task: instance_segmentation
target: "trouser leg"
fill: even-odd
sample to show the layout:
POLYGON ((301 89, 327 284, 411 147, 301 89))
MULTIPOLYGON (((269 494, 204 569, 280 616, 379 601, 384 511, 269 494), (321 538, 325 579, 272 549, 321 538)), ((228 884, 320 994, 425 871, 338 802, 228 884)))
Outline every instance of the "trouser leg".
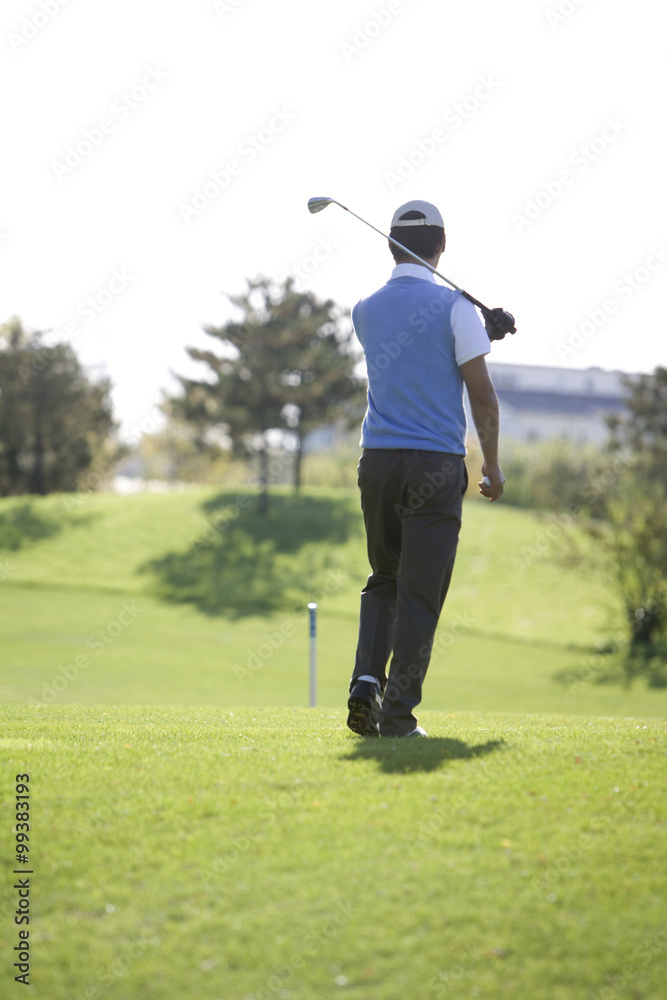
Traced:
POLYGON ((462 499, 468 481, 463 457, 430 452, 406 452, 401 519, 401 550, 397 570, 397 592, 396 615, 393 637, 393 654, 383 701, 383 712, 380 727, 382 736, 402 735, 413 730, 418 723, 413 710, 422 700, 422 688, 430 660, 435 631, 452 576, 461 522, 462 499))
POLYGON ((359 463, 359 485, 366 532, 368 557, 372 572, 361 594, 359 635, 352 680, 362 675, 371 675, 377 678, 383 691, 386 683, 386 667, 392 651, 397 599, 397 572, 401 549, 401 522, 394 509, 393 498, 401 489, 400 466, 400 452, 393 450, 366 450, 359 463))
POLYGON ((380 589, 363 589, 361 597, 360 610, 359 636, 352 681, 363 675, 371 675, 376 678, 383 691, 386 683, 386 667, 392 651, 393 631, 396 615, 396 587, 394 582, 393 587, 394 593, 381 593, 380 589))

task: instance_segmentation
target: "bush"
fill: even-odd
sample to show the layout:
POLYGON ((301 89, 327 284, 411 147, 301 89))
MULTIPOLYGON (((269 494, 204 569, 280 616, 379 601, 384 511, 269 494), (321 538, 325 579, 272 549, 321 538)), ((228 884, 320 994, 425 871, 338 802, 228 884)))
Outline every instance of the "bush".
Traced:
POLYGON ((604 496, 606 489, 604 475, 609 466, 609 456, 601 449, 592 445, 578 444, 564 437, 534 442, 501 442, 501 466, 508 482, 503 497, 503 503, 523 508, 551 511, 582 511, 598 517, 604 515, 604 496))

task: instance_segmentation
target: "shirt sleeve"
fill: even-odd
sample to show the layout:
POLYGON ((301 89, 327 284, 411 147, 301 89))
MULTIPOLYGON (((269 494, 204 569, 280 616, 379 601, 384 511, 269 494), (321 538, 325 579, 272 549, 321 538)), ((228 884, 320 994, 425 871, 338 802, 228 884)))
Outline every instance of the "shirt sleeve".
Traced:
POLYGON ((454 335, 456 363, 459 367, 466 362, 476 357, 489 354, 491 349, 490 341, 485 328, 473 304, 461 294, 452 307, 451 314, 452 329, 454 335))

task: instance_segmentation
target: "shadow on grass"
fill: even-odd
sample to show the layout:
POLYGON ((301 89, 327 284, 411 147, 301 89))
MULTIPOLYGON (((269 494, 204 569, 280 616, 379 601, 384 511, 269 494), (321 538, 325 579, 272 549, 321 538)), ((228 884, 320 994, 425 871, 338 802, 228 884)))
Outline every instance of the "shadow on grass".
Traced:
POLYGON ((667 689, 667 639, 659 639, 653 642, 630 644, 626 647, 616 647, 612 642, 606 647, 590 648, 588 661, 581 666, 576 674, 571 671, 560 671, 551 676, 555 682, 568 687, 571 691, 584 684, 610 687, 615 685, 629 690, 635 682, 645 681, 649 689, 667 689))
POLYGON ((155 575, 158 595, 167 601, 192 603, 205 614, 235 618, 293 609, 312 599, 317 590, 332 594, 341 586, 334 569, 338 564, 335 551, 352 535, 360 532, 360 514, 348 504, 329 497, 272 495, 269 512, 262 516, 254 509, 240 506, 236 494, 223 493, 202 504, 208 524, 185 552, 170 552, 141 566, 140 571, 155 575))
POLYGON ((18 551, 24 544, 39 541, 50 537, 59 532, 62 527, 61 521, 36 512, 33 505, 29 502, 25 502, 8 510, 0 515, 0 550, 18 551))
POLYGON ((480 757, 493 752, 504 746, 504 740, 493 740, 479 745, 471 746, 460 740, 453 738, 430 737, 426 738, 378 739, 370 737, 360 739, 352 752, 343 756, 344 760, 376 760, 380 769, 386 773, 407 773, 421 771, 433 771, 440 767, 447 761, 480 757))

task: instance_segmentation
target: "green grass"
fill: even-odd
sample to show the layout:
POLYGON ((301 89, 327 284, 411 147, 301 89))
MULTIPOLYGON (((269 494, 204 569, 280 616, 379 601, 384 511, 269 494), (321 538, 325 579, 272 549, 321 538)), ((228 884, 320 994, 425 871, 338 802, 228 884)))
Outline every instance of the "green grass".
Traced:
MULTIPOLYGON (((342 711, 98 705, 2 708, 0 823, 3 833, 0 939, 5 957, 18 942, 12 916, 16 903, 11 845, 15 774, 29 773, 31 793, 31 995, 52 1000, 177 1000, 200 997, 210 1000, 328 1000, 400 1000, 404 997, 557 1000, 625 998, 663 1000, 667 940, 664 779, 666 722, 655 719, 621 719, 486 713, 422 713, 430 740, 362 740, 347 732, 342 711)), ((5 966, 3 996, 19 993, 5 966)))
MULTIPOLYGON (((353 490, 308 488, 297 501, 288 490, 276 491, 268 518, 254 514, 255 498, 243 492, 208 488, 124 497, 103 494, 0 501, 0 701, 79 703, 151 703, 276 706, 307 703, 307 639, 305 604, 314 597, 319 601, 319 704, 338 708, 344 696, 356 646, 358 597, 368 571, 358 497, 353 490)), ((433 709, 662 716, 667 706, 667 692, 650 690, 639 681, 629 689, 593 683, 603 671, 594 646, 607 638, 619 610, 618 599, 599 570, 590 541, 581 532, 528 512, 470 499, 466 504, 457 566, 439 630, 425 692, 425 707, 433 709)))
POLYGON ((15 774, 31 774, 31 991, 46 1000, 328 1000, 402 1000, 405 996, 537 1000, 662 1000, 667 945, 664 782, 667 691, 595 684, 606 666, 595 645, 612 635, 620 606, 584 533, 527 511, 467 501, 459 555, 419 713, 428 741, 361 740, 346 730, 344 705, 356 642, 359 593, 368 572, 356 492, 312 487, 298 500, 278 490, 269 517, 259 519, 247 494, 201 487, 162 495, 57 497, 0 501, 0 843, 0 945, 7 956, 18 943, 12 854, 15 774), (308 710, 306 602, 319 602, 318 708, 308 710))

